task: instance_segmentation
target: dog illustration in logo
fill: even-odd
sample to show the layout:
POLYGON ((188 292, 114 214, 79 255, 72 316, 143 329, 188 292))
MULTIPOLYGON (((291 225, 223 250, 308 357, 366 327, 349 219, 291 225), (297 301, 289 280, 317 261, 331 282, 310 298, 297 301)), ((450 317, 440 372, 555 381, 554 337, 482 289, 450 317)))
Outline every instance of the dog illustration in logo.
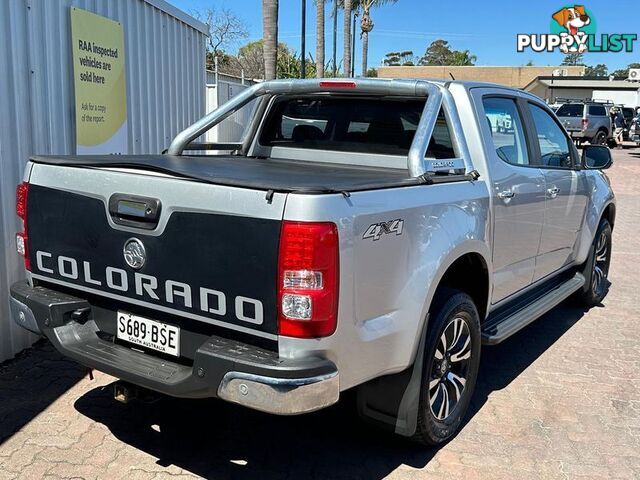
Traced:
MULTIPOLYGON (((574 37, 581 37, 587 34, 580 31, 580 29, 591 23, 591 19, 587 14, 584 6, 580 5, 575 5, 572 7, 567 7, 560 10, 553 14, 552 18, 560 25, 565 28, 570 35, 574 37)), ((560 48, 563 53, 575 52, 582 53, 586 51, 587 47, 585 43, 581 42, 577 49, 574 45, 570 48, 567 44, 563 43, 560 48)))

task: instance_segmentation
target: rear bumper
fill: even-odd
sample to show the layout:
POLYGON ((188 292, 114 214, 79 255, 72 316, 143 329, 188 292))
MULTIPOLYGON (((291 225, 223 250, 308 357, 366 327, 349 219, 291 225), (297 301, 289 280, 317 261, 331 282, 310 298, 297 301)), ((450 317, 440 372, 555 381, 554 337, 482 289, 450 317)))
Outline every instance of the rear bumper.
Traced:
POLYGON ((280 359, 277 353, 213 335, 197 349, 191 366, 165 360, 101 338, 97 324, 92 320, 91 305, 83 299, 40 286, 32 287, 23 281, 11 286, 11 308, 14 321, 24 328, 47 337, 61 353, 85 365, 137 385, 172 396, 194 398, 215 397, 265 412, 284 415, 292 415, 314 411, 337 403, 339 396, 339 376, 335 365, 328 360, 316 357, 297 360, 280 359))

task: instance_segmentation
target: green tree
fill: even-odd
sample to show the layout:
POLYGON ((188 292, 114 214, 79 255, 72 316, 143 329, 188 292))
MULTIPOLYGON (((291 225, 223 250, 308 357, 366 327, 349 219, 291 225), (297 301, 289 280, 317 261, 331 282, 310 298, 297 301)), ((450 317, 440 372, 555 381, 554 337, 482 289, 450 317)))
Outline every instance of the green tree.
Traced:
POLYGON ((278 34, 278 0, 262 0, 263 22, 263 36, 264 80, 270 80, 276 78, 277 70, 278 34))
POLYGON ((608 76, 608 67, 604 64, 598 64, 594 66, 586 66, 585 71, 585 76, 592 77, 604 77, 608 76))
POLYGON ((629 69, 634 68, 640 68, 640 63, 630 63, 627 68, 619 69, 615 71, 611 74, 617 78, 624 78, 624 79, 628 78, 629 73, 629 69))
POLYGON ((561 64, 563 66, 580 66, 584 65, 584 54, 575 52, 577 53, 572 53, 566 54, 561 64))
POLYGON ((475 65, 475 61, 477 60, 477 57, 469 52, 469 50, 462 51, 453 51, 451 57, 449 65, 454 66, 471 66, 475 65))
POLYGON ((251 42, 241 47, 238 51, 237 57, 235 59, 235 67, 231 73, 238 74, 238 70, 243 71, 248 78, 252 78, 261 79, 265 78, 264 69, 265 69, 264 52, 264 42, 260 40, 258 41, 251 42))
POLYGON ((413 51, 404 51, 400 52, 390 52, 386 54, 383 60, 383 64, 386 66, 410 66, 414 65, 414 55, 413 51))
POLYGON ((427 49, 424 55, 419 61, 419 65, 430 66, 473 66, 478 58, 474 55, 468 50, 459 51, 450 49, 449 42, 442 39, 439 39, 432 42, 427 49))
MULTIPOLYGON (((231 64, 227 72, 238 76, 243 71, 248 78, 265 78, 264 71, 265 66, 264 55, 264 43, 261 39, 247 44, 239 48, 237 57, 231 57, 231 64)), ((301 59, 299 54, 291 49, 285 43, 278 43, 277 53, 276 78, 299 78, 301 73, 301 59)), ((316 74, 316 66, 313 59, 310 57, 306 59, 305 72, 307 78, 313 78, 316 74)))
MULTIPOLYGON (((301 78, 301 66, 302 58, 297 52, 290 49, 283 44, 279 44, 278 52, 277 78, 301 78)), ((305 78, 312 78, 316 77, 316 64, 312 58, 305 58, 305 78)))
POLYGON ((373 78, 379 77, 378 76, 378 74, 377 69, 373 68, 370 68, 367 70, 366 77, 373 78))

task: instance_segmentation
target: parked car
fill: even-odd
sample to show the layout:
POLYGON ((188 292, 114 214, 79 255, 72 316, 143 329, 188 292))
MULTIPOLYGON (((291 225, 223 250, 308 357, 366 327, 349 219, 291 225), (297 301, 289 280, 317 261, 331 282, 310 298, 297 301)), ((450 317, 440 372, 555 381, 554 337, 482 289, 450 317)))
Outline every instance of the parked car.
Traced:
POLYGON ((623 113, 623 116, 625 120, 625 127, 623 130, 623 140, 626 141, 630 140, 630 129, 634 119, 635 115, 635 111, 633 108, 629 107, 622 106, 618 106, 619 110, 623 113))
POLYGON ((629 136, 630 140, 636 143, 636 146, 640 147, 640 120, 636 117, 635 117, 631 124, 631 126, 629 130, 629 136))
POLYGON ((608 103, 589 101, 570 101, 561 105, 555 112, 559 120, 573 139, 579 144, 583 142, 587 142, 597 145, 605 145, 612 138, 613 130, 609 110, 613 105, 608 103))
POLYGON ((425 444, 442 444, 462 426, 476 384, 481 349, 504 341, 573 294, 588 307, 599 304, 606 294, 616 200, 603 170, 611 164, 611 152, 603 146, 585 146, 581 156, 552 111, 535 95, 493 84, 405 80, 342 79, 264 82, 251 87, 179 134, 164 155, 31 156, 17 191, 17 214, 24 228, 17 235, 17 252, 23 256, 27 279, 11 286, 11 308, 17 324, 47 337, 62 354, 122 380, 114 386, 117 399, 131 400, 141 388, 179 397, 215 397, 261 411, 286 415, 310 412, 335 404, 346 390, 357 389, 360 415, 425 444), (196 138, 254 100, 258 102, 242 141, 234 144, 197 144, 196 138), (488 117, 508 117, 512 131, 498 133, 488 117), (213 150, 216 156, 196 155, 200 150, 213 150))

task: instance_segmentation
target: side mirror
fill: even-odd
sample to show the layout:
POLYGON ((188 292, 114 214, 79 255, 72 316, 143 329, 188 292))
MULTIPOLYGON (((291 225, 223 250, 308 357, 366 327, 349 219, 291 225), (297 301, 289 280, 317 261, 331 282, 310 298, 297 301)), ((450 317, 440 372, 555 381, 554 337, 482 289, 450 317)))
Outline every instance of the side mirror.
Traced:
POLYGON ((582 166, 587 169, 607 169, 612 165, 613 161, 610 149, 608 147, 599 145, 589 145, 583 147, 582 156, 582 166))

